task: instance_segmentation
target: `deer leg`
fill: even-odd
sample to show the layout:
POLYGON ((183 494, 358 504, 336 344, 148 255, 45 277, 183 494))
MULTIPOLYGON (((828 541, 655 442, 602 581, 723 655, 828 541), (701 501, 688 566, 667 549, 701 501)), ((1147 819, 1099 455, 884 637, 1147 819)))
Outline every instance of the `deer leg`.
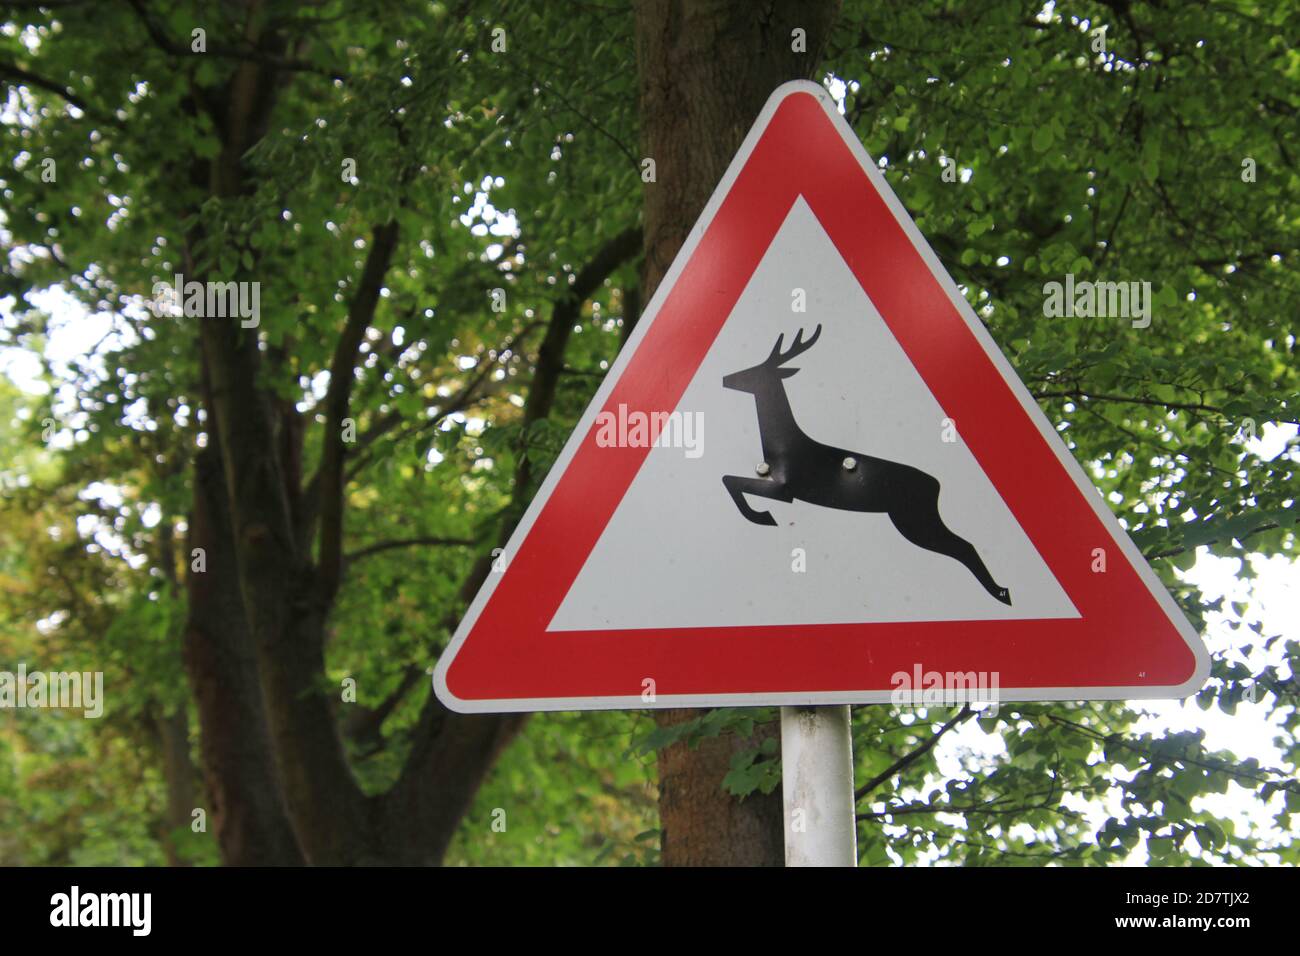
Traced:
POLYGON ((934 499, 921 508, 909 507, 906 511, 901 508, 889 511, 889 515, 894 525, 907 540, 921 548, 954 558, 969 570, 990 595, 1008 606, 1012 604, 1008 590, 997 584, 972 545, 945 526, 938 512, 936 487, 934 499))
POLYGON ((722 478, 724 485, 743 516, 750 521, 760 525, 775 526, 777 522, 770 512, 754 510, 744 498, 745 493, 776 500, 787 502, 793 501, 793 496, 782 484, 770 479, 766 479, 727 475, 722 478))

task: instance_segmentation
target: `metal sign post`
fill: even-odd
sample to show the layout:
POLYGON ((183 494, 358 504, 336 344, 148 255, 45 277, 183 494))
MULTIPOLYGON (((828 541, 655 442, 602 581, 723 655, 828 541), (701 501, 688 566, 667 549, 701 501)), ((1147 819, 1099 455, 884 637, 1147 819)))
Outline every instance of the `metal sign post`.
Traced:
POLYGON ((787 866, 833 866, 852 867, 857 866, 854 785, 849 705, 781 707, 781 740, 785 835, 785 858, 787 866))

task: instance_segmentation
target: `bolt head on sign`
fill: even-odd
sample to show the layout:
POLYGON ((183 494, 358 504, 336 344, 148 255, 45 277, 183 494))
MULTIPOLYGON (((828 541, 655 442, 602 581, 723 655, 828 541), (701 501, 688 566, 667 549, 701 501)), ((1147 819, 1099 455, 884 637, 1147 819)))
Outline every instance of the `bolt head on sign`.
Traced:
POLYGON ((826 93, 816 84, 795 81, 775 90, 505 549, 504 571, 488 577, 434 671, 435 690, 447 707, 466 712, 889 702, 904 679, 934 674, 996 688, 997 700, 1117 699, 1188 696, 1204 683, 1210 664, 1201 641, 1034 401, 826 93), (791 288, 806 290, 806 311, 791 315, 791 288), (794 574, 788 556, 798 548, 807 565, 794 574), (1110 556, 1103 574, 1095 571, 1098 547, 1110 556), (935 424, 958 423, 947 441, 935 424), (641 690, 648 679, 657 689, 648 703, 641 690))

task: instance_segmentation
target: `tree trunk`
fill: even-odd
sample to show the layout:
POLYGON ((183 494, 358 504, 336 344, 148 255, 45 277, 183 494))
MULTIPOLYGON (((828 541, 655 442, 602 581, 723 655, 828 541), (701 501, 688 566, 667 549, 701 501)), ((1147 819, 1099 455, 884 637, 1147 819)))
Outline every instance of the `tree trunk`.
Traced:
MULTIPOLYGON (((192 824, 192 812, 197 806, 198 774, 191 756, 188 709, 184 703, 171 706, 159 706, 152 715, 153 728, 162 765, 167 797, 161 827, 160 841, 169 867, 189 864, 178 855, 178 832, 192 824)), ((172 599, 182 597, 182 586, 177 570, 175 525, 170 515, 159 523, 157 561, 172 599)))
MULTIPOLYGON (((769 94, 776 86, 791 79, 812 77, 839 7, 839 0, 817 0, 801 3, 772 0, 638 0, 636 26, 643 155, 655 161, 656 181, 645 186, 644 220, 645 252, 642 285, 647 301, 663 277, 769 94), (798 51, 795 30, 804 30, 805 52, 798 51)), ((783 865, 783 834, 780 792, 737 800, 720 787, 733 753, 757 743, 726 736, 702 742, 694 751, 681 742, 660 753, 660 807, 663 865, 783 865)), ((655 715, 661 725, 678 723, 698 712, 666 710, 655 715)))
POLYGON ((185 664, 196 701, 201 729, 201 759, 209 805, 208 822, 213 827, 224 863, 232 865, 295 865, 303 862, 285 810, 270 743, 252 637, 247 625, 235 567, 234 549, 221 464, 212 446, 197 455, 194 479, 194 507, 191 519, 187 580, 189 605, 184 644, 185 664), (203 571, 194 570, 192 551, 202 549, 203 571))
MULTIPOLYGON (((658 756, 662 862, 667 866, 781 866, 784 862, 784 840, 782 794, 779 788, 770 794, 754 793, 740 800, 726 792, 721 785, 735 754, 758 746, 767 737, 779 738, 779 725, 775 722, 757 727, 753 736, 746 739, 730 733, 700 741, 693 750, 684 740, 660 751, 658 756)), ((669 725, 700 716, 704 711, 683 709, 656 712, 659 725, 669 725)))
MULTIPOLYGON (((340 425, 349 415, 354 371, 400 237, 395 221, 375 224, 364 267, 357 279, 332 357, 320 465, 305 485, 300 472, 302 425, 291 404, 278 399, 265 387, 264 364, 277 362, 276 351, 259 347, 259 333, 230 321, 200 320, 198 327, 208 448, 196 467, 194 544, 207 549, 205 573, 190 575, 191 605, 186 637, 187 666, 199 705, 203 761, 224 861, 310 864, 439 863, 488 768, 525 720, 520 716, 450 714, 429 691, 398 781, 386 794, 366 795, 352 772, 337 722, 338 690, 324 685, 327 620, 342 582, 347 455, 340 425)), ((212 195, 226 200, 251 193, 253 170, 244 159, 268 128, 284 77, 274 62, 289 45, 282 35, 259 36, 252 26, 247 41, 269 57, 240 61, 221 97, 204 99, 220 130, 222 147, 214 161, 190 156, 190 181, 212 195)), ((525 425, 549 414, 569 334, 582 305, 615 269, 639 250, 640 234, 633 229, 610 238, 554 307, 525 408, 525 425)), ((185 242, 185 273, 190 279, 252 280, 259 265, 254 249, 240 249, 255 261, 235 275, 208 276, 192 254, 204 237, 197 214, 185 242)), ((516 475, 515 503, 521 511, 533 487, 527 464, 516 475)), ((465 585, 467 602, 488 572, 484 563, 465 585)))
POLYGON ((197 807, 195 769, 191 760, 188 719, 185 707, 181 706, 171 712, 154 715, 154 728, 158 743, 167 795, 160 840, 169 866, 189 865, 177 854, 176 831, 191 825, 193 808, 197 807))

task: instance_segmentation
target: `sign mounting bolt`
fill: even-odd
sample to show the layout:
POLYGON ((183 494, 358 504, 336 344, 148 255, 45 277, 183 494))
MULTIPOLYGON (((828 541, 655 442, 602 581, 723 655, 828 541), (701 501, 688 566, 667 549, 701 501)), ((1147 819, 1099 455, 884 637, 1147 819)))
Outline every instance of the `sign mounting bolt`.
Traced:
POLYGON ((765 462, 760 462, 756 467, 756 471, 759 476, 766 477, 770 472, 770 466, 765 462))
POLYGON ((843 461, 842 465, 845 471, 854 471, 857 467, 857 460, 853 457, 846 457, 843 461))

